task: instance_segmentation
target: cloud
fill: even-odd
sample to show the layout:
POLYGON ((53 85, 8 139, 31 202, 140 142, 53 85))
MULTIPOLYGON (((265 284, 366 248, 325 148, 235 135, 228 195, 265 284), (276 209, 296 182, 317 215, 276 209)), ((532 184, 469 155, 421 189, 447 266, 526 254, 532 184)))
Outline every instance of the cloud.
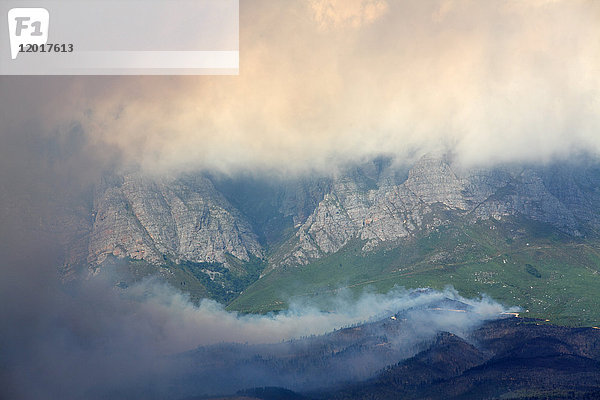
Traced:
MULTIPOLYGON (((282 6, 265 1, 241 3, 240 26, 241 71, 239 76, 197 77, 116 77, 48 78, 29 83, 4 77, 2 91, 37 107, 27 113, 37 115, 48 130, 78 122, 93 142, 118 148, 127 162, 142 164, 147 170, 157 172, 206 168, 231 172, 243 170, 267 170, 287 173, 330 170, 333 165, 386 153, 406 160, 428 151, 450 151, 467 164, 490 164, 504 162, 547 162, 553 159, 573 157, 582 152, 600 154, 600 40, 600 3, 593 1, 396 1, 291 1, 282 6)), ((16 109, 6 120, 21 121, 24 110, 16 109)))
POLYGON ((349 27, 356 28, 360 27, 365 24, 369 24, 376 20, 388 10, 388 2, 384 0, 308 0, 313 13, 313 17, 321 29, 327 30, 333 28, 349 27))

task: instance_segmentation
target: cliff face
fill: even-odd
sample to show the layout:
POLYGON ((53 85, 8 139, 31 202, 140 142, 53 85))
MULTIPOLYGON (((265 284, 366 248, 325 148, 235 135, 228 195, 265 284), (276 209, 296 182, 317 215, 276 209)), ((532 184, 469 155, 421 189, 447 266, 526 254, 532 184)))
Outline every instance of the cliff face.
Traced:
POLYGON ((363 171, 353 174, 345 174, 335 177, 330 190, 308 218, 299 228, 293 241, 293 249, 278 262, 282 265, 302 265, 324 255, 336 252, 353 238, 359 238, 366 241, 363 251, 368 251, 383 243, 405 238, 420 231, 428 231, 442 224, 451 224, 453 217, 463 217, 470 221, 493 218, 500 219, 506 216, 519 216, 550 224, 568 234, 575 236, 581 235, 576 212, 586 218, 586 223, 598 226, 598 214, 591 205, 598 196, 597 191, 584 191, 568 177, 559 183, 552 181, 553 174, 528 168, 499 168, 491 170, 455 170, 441 157, 425 156, 409 170, 407 179, 398 184, 393 167, 384 168, 373 178, 363 171), (560 188, 575 185, 578 191, 564 190, 560 188), (370 180, 370 186, 364 182, 370 180))
POLYGON ((251 255, 262 257, 262 250, 248 222, 214 187, 210 180, 201 176, 191 176, 176 178, 152 179, 136 174, 132 174, 122 177, 105 178, 98 188, 94 206, 94 222, 90 240, 88 262, 99 265, 108 255, 143 260, 156 264, 170 260, 177 262, 183 260, 198 262, 226 262, 225 254, 230 254, 241 260, 248 261, 251 255))
POLYGON ((516 216, 547 223, 572 236, 595 230, 600 226, 600 173, 589 167, 582 169, 559 166, 542 168, 516 167, 465 170, 454 166, 442 157, 426 156, 406 170, 387 162, 378 161, 348 168, 329 178, 271 182, 258 187, 252 182, 222 181, 202 175, 190 175, 174 178, 151 178, 136 174, 106 177, 96 190, 87 262, 97 266, 109 255, 149 261, 153 264, 184 261, 226 263, 228 254, 247 262, 252 256, 264 257, 269 246, 271 267, 304 265, 325 255, 336 252, 354 238, 365 241, 363 251, 369 251, 384 243, 392 243, 452 222, 457 218, 469 222, 490 218, 501 219, 507 216, 516 216), (276 242, 283 232, 291 232, 291 238, 286 243, 276 242))

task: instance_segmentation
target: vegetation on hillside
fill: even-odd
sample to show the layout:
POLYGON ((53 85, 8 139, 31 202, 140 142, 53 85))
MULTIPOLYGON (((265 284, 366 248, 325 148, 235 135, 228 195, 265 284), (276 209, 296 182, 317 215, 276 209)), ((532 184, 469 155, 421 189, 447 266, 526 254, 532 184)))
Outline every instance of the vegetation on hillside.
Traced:
POLYGON ((409 239, 365 253, 361 250, 364 243, 354 239, 340 251, 305 266, 275 270, 253 284, 229 305, 229 309, 247 312, 266 312, 284 309, 294 299, 310 297, 317 301, 346 287, 358 293, 364 290, 385 292, 397 285, 408 288, 425 287, 440 289, 452 284, 464 297, 488 295, 508 306, 521 306, 523 315, 549 320, 553 323, 578 326, 597 326, 600 322, 600 260, 600 241, 596 239, 574 238, 567 236, 544 224, 521 219, 509 219, 500 221, 492 220, 443 226, 426 235, 409 239))

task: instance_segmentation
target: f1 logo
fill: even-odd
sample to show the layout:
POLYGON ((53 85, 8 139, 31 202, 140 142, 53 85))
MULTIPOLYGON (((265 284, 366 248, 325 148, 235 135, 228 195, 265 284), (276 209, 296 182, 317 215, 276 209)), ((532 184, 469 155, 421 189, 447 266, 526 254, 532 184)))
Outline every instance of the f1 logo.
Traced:
POLYGON ((13 8, 8 11, 8 23, 10 40, 11 54, 11 59, 16 59, 21 48, 26 45, 39 45, 46 44, 48 39, 49 19, 49 12, 44 8, 13 8))

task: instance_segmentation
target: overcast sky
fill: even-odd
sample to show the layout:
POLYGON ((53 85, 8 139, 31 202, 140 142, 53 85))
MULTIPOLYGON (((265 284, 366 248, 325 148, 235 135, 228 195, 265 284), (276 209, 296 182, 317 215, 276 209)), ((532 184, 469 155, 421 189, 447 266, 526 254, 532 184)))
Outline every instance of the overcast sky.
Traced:
POLYGON ((507 0, 503 1, 457 0, 299 0, 282 2, 240 1, 240 76, 156 77, 0 78, 2 133, 20 129, 35 119, 41 133, 67 131, 75 124, 81 124, 91 143, 118 148, 126 162, 140 163, 151 172, 209 168, 231 171, 247 170, 304 171, 311 168, 329 169, 332 165, 385 153, 404 159, 433 150, 452 151, 460 161, 471 165, 510 161, 546 162, 556 157, 577 157, 583 152, 600 154, 600 2, 592 0, 507 0))

